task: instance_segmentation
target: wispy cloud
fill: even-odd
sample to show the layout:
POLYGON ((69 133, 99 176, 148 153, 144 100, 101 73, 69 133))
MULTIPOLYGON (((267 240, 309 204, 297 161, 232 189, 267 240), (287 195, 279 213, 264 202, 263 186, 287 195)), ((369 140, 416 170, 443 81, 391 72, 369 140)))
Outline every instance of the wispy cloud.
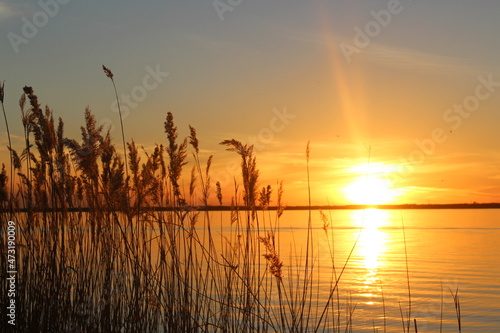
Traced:
POLYGON ((390 46, 375 43, 371 43, 359 56, 362 56, 371 61, 389 67, 401 69, 434 70, 456 72, 466 72, 470 71, 477 72, 474 65, 469 64, 458 58, 449 56, 434 54, 419 50, 413 49, 390 46))
POLYGON ((4 1, 0 1, 0 21, 1 21, 14 15, 15 15, 15 10, 4 1))
MULTIPOLYGON (((354 56, 363 58, 372 62, 389 67, 399 69, 437 70, 441 71, 462 72, 469 72, 478 73, 477 65, 471 64, 464 60, 457 57, 437 54, 416 49, 391 46, 377 43, 373 41, 367 47, 362 49, 361 53, 354 56)), ((310 43, 327 47, 335 46, 339 53, 342 53, 338 46, 341 41, 346 41, 346 39, 333 34, 319 34, 303 32, 297 32, 293 34, 288 34, 295 40, 305 43, 310 43)))
POLYGON ((434 192, 448 192, 452 193, 452 192, 456 191, 456 189, 442 188, 434 187, 414 186, 409 186, 404 189, 405 192, 410 192, 414 194, 418 194, 434 192))

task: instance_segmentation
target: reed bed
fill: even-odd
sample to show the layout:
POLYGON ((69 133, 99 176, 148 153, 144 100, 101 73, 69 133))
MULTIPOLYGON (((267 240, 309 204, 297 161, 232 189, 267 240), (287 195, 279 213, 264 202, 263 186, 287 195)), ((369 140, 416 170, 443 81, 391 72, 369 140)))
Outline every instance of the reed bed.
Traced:
MULTIPOLYGON (((348 262, 336 266, 334 249, 330 248, 332 278, 325 291, 329 296, 326 301, 318 297, 320 286, 315 269, 316 260, 310 213, 303 254, 287 259, 280 243, 280 219, 285 209, 282 183, 259 187, 259 171, 253 147, 232 139, 220 142, 230 153, 236 153, 241 161, 241 175, 232 187, 232 198, 223 198, 221 183, 212 184, 211 173, 212 156, 202 162, 196 130, 190 126, 190 136, 180 141, 172 113, 167 113, 164 128, 166 136, 165 146, 157 145, 152 152, 146 152, 132 141, 126 143, 126 160, 118 153, 108 131, 98 126, 90 109, 86 108, 80 140, 65 138, 63 119, 55 120, 49 107, 42 108, 32 87, 25 87, 19 102, 26 146, 18 151, 10 147, 10 177, 4 165, 0 174, 0 197, 2 229, 0 240, 0 280, 7 281, 6 221, 17 221, 17 307, 15 331, 24 332, 352 332, 356 305, 340 293, 338 286, 348 262), (204 209, 210 203, 210 195, 215 195, 220 206, 225 201, 231 203, 231 222, 225 223, 204 209), (191 173, 183 176, 189 180, 189 190, 182 189, 181 179, 190 165, 191 173), (271 202, 276 202, 276 210, 269 210, 271 202)), ((0 307, 3 320, 8 303, 7 284, 0 283, 0 307)), ((329 218, 323 214, 325 237, 331 237, 329 218)), ((458 291, 452 293, 461 326, 458 291)), ((409 332, 411 319, 409 309, 403 331, 409 332)), ((309 164, 309 145, 305 157, 305 166, 309 164)), ((122 138, 125 147, 123 123, 122 138)))

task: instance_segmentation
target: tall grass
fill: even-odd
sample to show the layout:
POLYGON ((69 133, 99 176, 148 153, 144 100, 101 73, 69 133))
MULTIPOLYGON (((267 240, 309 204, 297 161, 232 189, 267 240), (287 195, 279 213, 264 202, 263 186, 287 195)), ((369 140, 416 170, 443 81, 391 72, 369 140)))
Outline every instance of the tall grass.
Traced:
MULTIPOLYGON (((0 179, 1 190, 7 193, 8 183, 13 189, 8 197, 2 195, 0 218, 4 221, 12 220, 17 222, 17 254, 18 270, 16 331, 22 332, 249 332, 349 332, 355 330, 353 322, 356 306, 348 297, 344 300, 339 291, 339 283, 356 245, 352 248, 347 260, 337 266, 330 218, 324 217, 324 229, 330 248, 330 280, 326 289, 320 285, 310 211, 304 249, 295 256, 285 257, 280 238, 280 221, 285 209, 283 184, 279 181, 275 189, 268 185, 259 190, 259 171, 253 147, 231 138, 220 143, 230 152, 237 154, 241 161, 241 172, 231 189, 223 189, 219 182, 212 189, 211 170, 213 156, 209 156, 203 165, 196 130, 190 126, 190 137, 180 140, 172 112, 167 113, 164 125, 166 145, 158 145, 149 153, 132 142, 126 144, 125 160, 118 154, 109 132, 97 125, 92 110, 86 108, 80 139, 65 138, 62 118, 55 122, 51 108, 42 109, 33 88, 25 87, 19 103, 24 133, 25 144, 20 155, 12 148, 11 163, 18 176, 18 183, 3 170, 0 179), (215 193, 218 204, 223 205, 222 192, 231 193, 231 222, 216 218, 207 210, 201 210, 209 205, 211 193, 215 193), (182 173, 190 162, 192 166, 188 192, 182 186, 182 173), (9 212, 7 200, 17 209, 9 212), (269 209, 272 202, 276 203, 274 213, 269 209), (327 299, 320 298, 319 293, 327 293, 327 299)), ((6 260, 5 225, 3 221, 0 242, 0 280, 6 280, 6 260)), ((8 303, 6 284, 2 282, 0 304, 2 319, 8 303)), ((309 166, 310 152, 308 143, 306 150, 305 165, 309 188, 309 166)), ((460 326, 459 293, 453 293, 457 314, 460 326)), ((125 139, 122 125, 122 138, 125 147, 125 139)))
MULTIPOLYGON (((8 142, 8 147, 10 159, 10 186, 8 195, 5 191, 0 192, 0 200, 4 201, 8 201, 11 214, 13 213, 13 205, 14 181, 13 175, 14 163, 14 159, 12 149, 12 144, 11 137, 7 115, 5 109, 4 103, 5 91, 5 81, 0 84, 0 104, 1 104, 4 117, 7 134, 8 142)), ((1 184, 4 185, 6 182, 6 176, 4 173, 4 165, 2 165, 1 184)), ((2 185, 0 188, 4 188, 2 185)))

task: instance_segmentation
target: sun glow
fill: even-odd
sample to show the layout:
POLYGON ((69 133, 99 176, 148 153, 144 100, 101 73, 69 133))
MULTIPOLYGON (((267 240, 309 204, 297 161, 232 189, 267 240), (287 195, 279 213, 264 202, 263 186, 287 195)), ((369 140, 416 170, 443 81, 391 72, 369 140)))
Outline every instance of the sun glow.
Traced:
POLYGON ((351 168, 351 172, 358 175, 353 182, 344 187, 343 191, 345 196, 351 203, 356 204, 368 205, 389 204, 399 195, 399 190, 393 189, 389 181, 384 176, 386 172, 390 171, 390 167, 382 164, 371 165, 365 164, 364 164, 351 168))

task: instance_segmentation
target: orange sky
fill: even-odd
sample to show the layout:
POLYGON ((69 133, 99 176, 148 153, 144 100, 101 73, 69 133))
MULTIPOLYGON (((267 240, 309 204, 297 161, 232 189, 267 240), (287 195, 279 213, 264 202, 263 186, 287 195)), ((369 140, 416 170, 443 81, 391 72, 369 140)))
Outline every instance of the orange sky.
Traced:
MULTIPOLYGON (((0 41, 1 59, 0 80, 6 82, 6 110, 10 121, 14 147, 22 147, 22 133, 17 102, 24 85, 33 86, 42 103, 48 105, 65 120, 67 137, 78 137, 85 107, 89 104, 100 123, 113 126, 112 134, 119 147, 119 121, 114 105, 114 91, 101 69, 102 63, 113 70, 124 112, 124 123, 127 140, 133 139, 150 150, 156 143, 166 143, 163 125, 167 111, 172 111, 182 137, 189 135, 188 124, 197 128, 203 157, 214 154, 213 183, 218 180, 226 185, 226 198, 230 197, 232 177, 239 176, 237 156, 217 144, 230 137, 255 146, 258 165, 261 171, 260 187, 283 180, 286 202, 298 206, 307 203, 306 144, 311 141, 310 177, 314 204, 362 203, 375 197, 381 202, 404 203, 500 202, 500 111, 499 22, 500 6, 497 2, 433 1, 346 1, 331 2, 245 1, 222 12, 210 3, 152 1, 145 4, 124 0, 118 5, 97 2, 61 4, 55 14, 28 36, 25 25, 45 9, 33 2, 2 0, 0 4, 0 29, 10 33, 0 41)), ((0 129, 1 162, 7 163, 5 126, 0 129)))

